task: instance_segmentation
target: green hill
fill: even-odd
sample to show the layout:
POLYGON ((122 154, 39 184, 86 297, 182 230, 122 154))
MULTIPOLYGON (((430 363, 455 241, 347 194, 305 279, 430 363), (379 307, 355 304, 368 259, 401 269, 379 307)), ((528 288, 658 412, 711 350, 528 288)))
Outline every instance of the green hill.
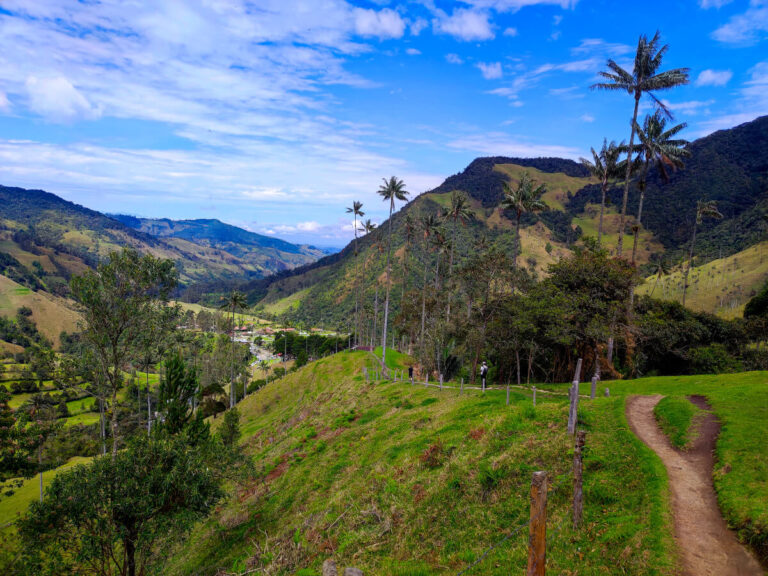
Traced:
POLYGON ((165 574, 211 574, 259 568, 270 574, 319 574, 323 559, 333 557, 343 565, 360 567, 366 574, 454 574, 480 558, 489 546, 508 536, 472 573, 509 574, 525 569, 527 533, 522 528, 528 519, 528 494, 533 470, 546 469, 550 475, 548 560, 551 573, 599 573, 608 565, 636 575, 670 573, 672 544, 669 520, 663 507, 666 489, 656 459, 625 427, 622 400, 607 398, 582 403, 581 423, 588 431, 589 456, 585 474, 586 513, 583 530, 575 531, 570 527, 571 441, 565 432, 567 409, 564 397, 540 394, 534 410, 529 393, 514 389, 509 407, 502 390, 464 392, 389 382, 367 384, 361 372, 365 364, 374 365, 370 355, 361 352, 340 354, 311 364, 255 393, 239 405, 244 448, 253 456, 260 472, 249 484, 233 487, 229 501, 195 531, 189 543, 173 553, 165 574))

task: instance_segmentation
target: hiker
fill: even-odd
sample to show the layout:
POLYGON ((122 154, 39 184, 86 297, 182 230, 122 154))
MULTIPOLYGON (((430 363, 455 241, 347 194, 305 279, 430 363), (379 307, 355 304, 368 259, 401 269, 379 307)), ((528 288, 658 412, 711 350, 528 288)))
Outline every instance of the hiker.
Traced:
POLYGON ((482 390, 485 391, 486 387, 486 382, 488 371, 488 367, 485 361, 483 361, 482 364, 480 371, 480 375, 482 380, 482 390))
POLYGON ((412 384, 413 382, 413 367, 412 365, 408 367, 408 377, 412 384))

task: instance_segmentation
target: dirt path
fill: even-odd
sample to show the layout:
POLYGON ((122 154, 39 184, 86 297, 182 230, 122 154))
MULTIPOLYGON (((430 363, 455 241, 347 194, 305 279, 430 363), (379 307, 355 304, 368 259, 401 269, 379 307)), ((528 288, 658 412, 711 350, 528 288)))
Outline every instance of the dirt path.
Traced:
MULTIPOLYGON (((763 576, 764 572, 752 554, 739 543, 720 514, 711 478, 713 466, 713 452, 720 425, 714 415, 708 413, 699 427, 699 436, 690 450, 684 453, 673 448, 655 421, 653 410, 662 395, 630 397, 627 402, 627 417, 633 432, 661 458, 668 472, 676 539, 684 575, 689 576, 763 576)), ((702 399, 694 398, 693 402, 701 407, 702 399)))

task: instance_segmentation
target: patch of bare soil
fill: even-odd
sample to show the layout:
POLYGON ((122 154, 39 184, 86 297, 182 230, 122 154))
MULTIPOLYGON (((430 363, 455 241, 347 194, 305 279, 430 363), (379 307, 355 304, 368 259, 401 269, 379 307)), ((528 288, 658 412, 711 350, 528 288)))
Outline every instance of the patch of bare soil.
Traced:
MULTIPOLYGON (((628 399, 626 411, 628 420, 633 432, 661 458, 668 472, 675 533, 684 576, 763 576, 764 572, 756 559, 749 550, 740 544, 733 532, 729 530, 719 510, 712 482, 713 453, 720 426, 715 416, 708 412, 699 422, 698 435, 689 450, 684 452, 674 449, 658 426, 654 417, 653 409, 663 396, 636 396, 628 399)), ((694 396, 689 399, 698 406, 705 409, 709 408, 704 397, 694 396)))

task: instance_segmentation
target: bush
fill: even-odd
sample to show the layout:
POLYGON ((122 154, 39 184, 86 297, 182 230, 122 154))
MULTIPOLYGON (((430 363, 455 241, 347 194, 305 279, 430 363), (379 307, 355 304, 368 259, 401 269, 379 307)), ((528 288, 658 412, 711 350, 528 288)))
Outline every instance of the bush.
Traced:
POLYGON ((737 358, 733 357, 723 345, 718 343, 693 349, 691 353, 691 367, 694 374, 712 374, 731 373, 740 371, 742 367, 740 362, 737 358))
POLYGON ((266 379, 259 379, 251 382, 248 386, 247 390, 248 394, 255 392, 260 389, 266 385, 266 379))

